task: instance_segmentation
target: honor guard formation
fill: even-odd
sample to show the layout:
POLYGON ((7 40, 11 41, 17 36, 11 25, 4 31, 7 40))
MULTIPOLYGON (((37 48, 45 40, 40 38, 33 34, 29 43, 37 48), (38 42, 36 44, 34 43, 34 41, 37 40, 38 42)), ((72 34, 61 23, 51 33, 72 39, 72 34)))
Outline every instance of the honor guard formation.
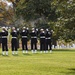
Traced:
POLYGON ((3 27, 2 28, 0 34, 0 41, 2 45, 2 55, 6 55, 4 54, 8 55, 8 40, 11 39, 11 45, 12 55, 17 54, 18 54, 19 42, 20 37, 21 39, 21 40, 22 53, 28 53, 29 49, 28 50, 28 46, 30 44, 31 49, 30 49, 32 53, 37 53, 38 49, 38 42, 39 40, 39 45, 40 53, 44 53, 42 52, 47 53, 49 52, 52 53, 52 31, 48 29, 42 29, 32 28, 30 31, 29 28, 24 27, 20 29, 18 28, 13 27, 9 29, 11 30, 9 31, 8 32, 9 28, 3 27), (28 42, 30 39, 30 43, 28 45, 28 42), (10 37, 9 35, 10 33, 10 37))

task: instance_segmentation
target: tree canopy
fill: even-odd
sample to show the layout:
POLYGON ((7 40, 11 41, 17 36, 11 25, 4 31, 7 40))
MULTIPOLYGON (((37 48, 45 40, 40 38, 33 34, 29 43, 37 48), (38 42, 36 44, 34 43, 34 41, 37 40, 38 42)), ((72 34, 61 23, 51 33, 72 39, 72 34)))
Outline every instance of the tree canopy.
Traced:
MULTIPOLYGON (((13 6, 13 12, 9 12, 10 14, 12 13, 14 14, 10 17, 9 15, 11 23, 15 22, 16 23, 18 24, 19 22, 20 26, 22 22, 22 24, 26 25, 28 23, 29 25, 31 21, 32 23, 30 24, 34 24, 35 27, 42 28, 40 27, 52 29, 54 31, 53 35, 55 39, 63 39, 67 41, 69 39, 74 40, 75 38, 75 0, 10 0, 8 1, 12 2, 13 6), (21 19, 21 23, 20 22, 21 19), (17 20, 18 22, 16 22, 17 20)), ((10 9, 6 12, 6 10, 4 13, 9 14, 7 13, 8 11, 12 10, 10 9)))

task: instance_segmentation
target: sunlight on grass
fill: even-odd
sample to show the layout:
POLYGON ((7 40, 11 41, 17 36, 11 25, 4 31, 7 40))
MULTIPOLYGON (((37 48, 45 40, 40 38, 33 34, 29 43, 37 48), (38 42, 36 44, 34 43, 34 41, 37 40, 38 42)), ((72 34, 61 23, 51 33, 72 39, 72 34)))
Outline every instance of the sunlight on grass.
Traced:
MULTIPOLYGON (((27 54, 22 54, 22 53, 20 50, 18 55, 14 55, 14 57, 11 53, 11 51, 9 51, 9 56, 2 56, 0 53, 0 75, 36 75, 34 74, 39 75, 75 75, 75 59, 74 61, 75 57, 75 51, 58 51, 60 50, 56 51, 55 49, 52 54, 48 53, 46 54, 44 53, 42 54, 38 52, 37 54, 32 54, 29 50, 29 53, 27 54)), ((1 50, 0 52, 1 54, 1 50)))

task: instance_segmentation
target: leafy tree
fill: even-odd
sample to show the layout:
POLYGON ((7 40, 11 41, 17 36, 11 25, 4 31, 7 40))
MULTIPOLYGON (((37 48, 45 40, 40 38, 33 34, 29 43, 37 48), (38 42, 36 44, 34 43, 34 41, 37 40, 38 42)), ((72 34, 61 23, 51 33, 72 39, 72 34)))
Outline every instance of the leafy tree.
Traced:
POLYGON ((18 5, 16 9, 17 13, 17 15, 21 15, 25 18, 24 19, 28 20, 32 20, 33 19, 34 20, 43 16, 46 18, 49 16, 50 16, 51 10, 51 1, 49 0, 21 0, 18 5))
POLYGON ((14 14, 13 11, 14 10, 10 7, 7 7, 7 4, 4 2, 0 2, 0 11, 1 9, 0 14, 0 21, 8 25, 14 20, 12 19, 14 14), (10 12, 10 10, 11 10, 11 11, 10 12))
POLYGON ((74 24, 75 18, 75 0, 65 0, 61 1, 63 0, 60 0, 56 1, 58 0, 53 0, 52 4, 53 8, 54 8, 56 9, 56 13, 58 17, 57 20, 57 22, 55 22, 55 26, 54 27, 55 29, 53 30, 57 31, 56 34, 56 36, 60 38, 60 39, 64 39, 66 41, 70 40, 68 39, 74 40, 75 38, 75 33, 74 35, 75 31, 75 22, 74 24), (58 29, 59 27, 59 31, 58 29), (59 33, 58 34, 58 32, 59 32, 59 33), (59 35, 60 36, 58 36, 58 35, 59 35))
MULTIPOLYGON (((8 17, 13 17, 12 19, 14 20, 12 22, 16 24, 17 26, 18 22, 21 26, 21 24, 26 25, 28 23, 29 26, 30 24, 30 22, 34 22, 34 26, 39 28, 43 28, 41 27, 46 28, 53 29, 54 33, 53 34, 53 38, 57 40, 60 39, 64 39, 66 41, 70 39, 74 40, 75 38, 75 0, 8 0, 12 2, 14 7, 13 6, 14 13, 13 11, 14 16, 13 15, 8 17), (19 22, 21 21, 22 23, 19 22)), ((5 13, 8 13, 8 11, 4 13, 3 16, 4 14, 6 15, 5 13)))

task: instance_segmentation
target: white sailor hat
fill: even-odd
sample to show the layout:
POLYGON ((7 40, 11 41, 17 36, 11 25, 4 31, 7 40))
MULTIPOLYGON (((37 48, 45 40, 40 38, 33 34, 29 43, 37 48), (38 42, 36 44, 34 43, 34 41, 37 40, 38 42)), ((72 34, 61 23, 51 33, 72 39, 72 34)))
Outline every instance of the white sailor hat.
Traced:
POLYGON ((48 27, 46 30, 47 31, 49 31, 48 27))
POLYGON ((36 30, 38 31, 37 27, 36 30))
POLYGON ((24 30, 26 27, 23 27, 24 30))
POLYGON ((42 32, 44 29, 41 29, 42 32))
POLYGON ((19 28, 16 29, 19 31, 19 28))
POLYGON ((12 27, 13 31, 15 28, 16 27, 12 27))
POLYGON ((33 31, 35 28, 32 28, 33 31))
POLYGON ((54 32, 52 29, 51 32, 54 32))
POLYGON ((5 29, 5 27, 2 27, 2 29, 5 29))
POLYGON ((26 29, 29 30, 28 26, 26 29))

